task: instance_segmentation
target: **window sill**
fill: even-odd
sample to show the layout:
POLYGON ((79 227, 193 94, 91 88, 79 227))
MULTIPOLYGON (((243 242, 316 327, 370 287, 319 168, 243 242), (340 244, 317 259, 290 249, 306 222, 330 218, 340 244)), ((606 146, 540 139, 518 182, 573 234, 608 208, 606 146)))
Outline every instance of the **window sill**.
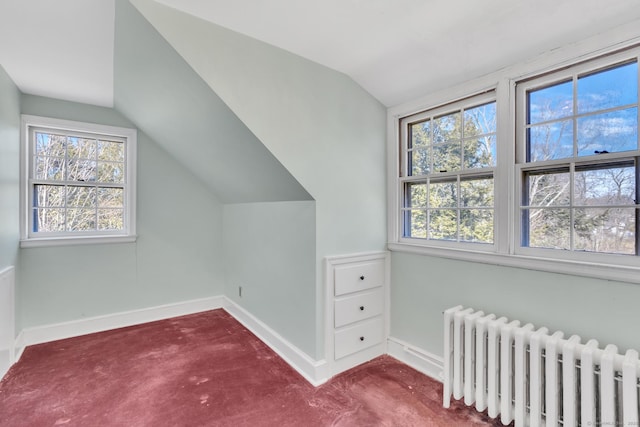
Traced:
POLYGON ((62 246, 81 245, 102 244, 125 243, 134 243, 137 238, 136 234, 129 236, 88 236, 66 237, 44 238, 35 238, 20 240, 20 248, 34 248, 41 247, 62 246))
POLYGON ((492 252, 484 252, 460 249, 442 248, 429 247, 404 243, 397 243, 389 242, 387 248, 391 251, 417 254, 464 261, 519 268, 586 277, 633 283, 640 283, 640 267, 569 260, 554 259, 514 254, 500 254, 492 252))

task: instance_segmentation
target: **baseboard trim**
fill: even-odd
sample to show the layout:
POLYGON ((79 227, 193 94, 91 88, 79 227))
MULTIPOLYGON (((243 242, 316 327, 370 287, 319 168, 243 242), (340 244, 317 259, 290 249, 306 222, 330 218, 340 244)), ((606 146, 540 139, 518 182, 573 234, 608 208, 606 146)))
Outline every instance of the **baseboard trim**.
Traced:
POLYGON ((41 326, 26 328, 21 331, 15 340, 13 364, 19 360, 27 346, 130 326, 206 311, 222 308, 258 337, 310 383, 315 386, 322 384, 328 380, 330 376, 325 360, 316 361, 281 336, 246 310, 224 296, 215 296, 206 298, 118 313, 41 326))
POLYGON ((223 306, 223 296, 211 297, 129 311, 53 324, 27 328, 23 329, 18 336, 15 343, 16 354, 15 361, 17 361, 24 350, 28 346, 63 339, 141 324, 220 308, 223 306))
POLYGON ((442 375, 444 367, 444 363, 442 358, 427 351, 392 337, 387 338, 387 353, 400 361, 426 375, 440 382, 443 382, 442 375))
POLYGON ((328 366, 325 360, 316 361, 303 352, 249 312, 227 297, 224 297, 224 309, 244 326, 248 329, 275 352, 310 383, 314 386, 318 386, 326 382, 330 377, 328 366))
POLYGON ((24 342, 23 334, 22 330, 15 339, 14 342, 14 352, 12 364, 13 364, 17 363, 20 359, 25 349, 25 345, 20 344, 24 342))
MULTIPOLYGON (((206 298, 130 311, 23 329, 16 338, 14 352, 13 363, 18 362, 27 346, 135 325, 222 308, 266 344, 313 386, 319 386, 331 378, 331 368, 325 359, 316 361, 246 310, 224 295, 206 298)), ((442 381, 443 361, 441 357, 390 336, 387 340, 387 354, 438 381, 442 381)))

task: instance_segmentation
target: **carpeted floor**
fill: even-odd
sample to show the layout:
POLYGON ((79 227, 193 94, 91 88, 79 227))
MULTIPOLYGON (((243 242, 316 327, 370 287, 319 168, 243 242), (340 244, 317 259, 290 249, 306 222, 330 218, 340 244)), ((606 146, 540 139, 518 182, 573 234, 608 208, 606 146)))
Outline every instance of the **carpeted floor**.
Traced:
POLYGON ((235 426, 450 426, 499 425, 483 415, 458 403, 448 410, 441 409, 442 385, 388 356, 384 356, 337 376, 322 386, 314 388, 257 338, 222 309, 28 347, 19 362, 12 367, 0 384, 0 426, 7 426, 235 426))

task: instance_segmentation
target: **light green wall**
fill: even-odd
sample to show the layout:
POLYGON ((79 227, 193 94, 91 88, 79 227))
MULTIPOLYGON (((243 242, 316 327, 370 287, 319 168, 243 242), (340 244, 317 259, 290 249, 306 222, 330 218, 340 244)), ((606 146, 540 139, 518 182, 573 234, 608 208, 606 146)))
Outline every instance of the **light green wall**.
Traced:
POLYGON ((527 323, 531 323, 538 327, 546 326, 551 331, 561 330, 567 335, 579 334, 585 343, 587 339, 596 338, 601 345, 616 344, 622 349, 640 348, 638 300, 640 302, 640 285, 514 268, 497 266, 403 253, 393 253, 391 264, 391 335, 438 355, 443 355, 443 336, 442 311, 457 304, 527 323))
POLYGON ((124 114, 180 162, 194 172, 217 196, 221 202, 226 203, 297 200, 311 200, 309 194, 241 121, 128 1, 118 0, 116 4, 114 71, 114 102, 116 110, 124 114))
POLYGON ((0 271, 8 266, 16 265, 17 261, 19 238, 19 176, 20 122, 20 92, 2 67, 0 65, 0 271))
MULTIPOLYGON (((136 243, 71 246, 21 249, 19 290, 21 311, 18 328, 42 325, 218 295, 223 293, 222 238, 222 206, 209 188, 142 132, 138 132, 137 197, 137 225, 138 239, 136 243)), ((111 109, 31 96, 23 96, 22 113, 110 125, 130 126, 129 121, 111 109)))
MULTIPOLYGON (((386 240, 385 159, 386 111, 382 105, 347 76, 285 51, 167 7, 151 0, 132 0, 133 4, 284 166, 316 201, 316 284, 315 307, 306 307, 316 313, 315 329, 302 332, 315 335, 316 345, 315 358, 323 358, 323 295, 322 258, 326 256, 384 249, 386 240)), ((263 313, 261 320, 270 325, 294 322, 287 313, 274 309, 263 313)))
POLYGON ((313 309, 315 302, 315 202, 311 201, 263 203, 224 205, 224 254, 226 273, 225 294, 260 319, 268 319, 269 326, 300 349, 310 355, 315 354, 315 314, 313 309), (238 286, 242 286, 242 297, 239 296, 238 286))

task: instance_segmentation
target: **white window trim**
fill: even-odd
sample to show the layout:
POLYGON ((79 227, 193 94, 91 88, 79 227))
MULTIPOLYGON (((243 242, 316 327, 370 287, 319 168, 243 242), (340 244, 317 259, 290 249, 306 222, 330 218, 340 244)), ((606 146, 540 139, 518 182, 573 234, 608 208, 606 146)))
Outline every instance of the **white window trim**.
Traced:
POLYGON ((136 242, 136 168, 137 134, 136 129, 88 123, 44 117, 29 115, 22 115, 21 126, 21 149, 20 202, 20 226, 21 234, 20 247, 22 248, 87 244, 122 243, 136 242), (29 215, 31 211, 29 192, 30 192, 29 177, 30 147, 30 129, 35 127, 109 136, 126 139, 125 167, 126 171, 125 194, 125 229, 119 233, 107 234, 50 236, 52 237, 30 236, 29 229, 29 215))
POLYGON ((623 49, 640 45, 640 36, 636 28, 629 26, 617 31, 603 34, 570 46, 549 52, 533 60, 516 65, 411 102, 388 109, 387 126, 387 186, 388 250, 503 266, 634 283, 640 283, 640 257, 628 257, 630 262, 610 263, 611 257, 619 259, 616 255, 598 254, 588 260, 569 257, 561 259, 555 254, 548 256, 545 250, 522 252, 516 250, 519 246, 519 220, 515 217, 518 200, 516 196, 517 183, 515 138, 516 132, 516 83, 605 55, 613 54, 623 49), (400 174, 400 120, 404 117, 479 94, 491 90, 495 90, 497 103, 497 138, 498 142, 497 165, 494 176, 495 184, 495 252, 480 251, 471 244, 454 245, 432 244, 425 245, 404 241, 400 235, 399 217, 402 195, 398 185, 400 174))

